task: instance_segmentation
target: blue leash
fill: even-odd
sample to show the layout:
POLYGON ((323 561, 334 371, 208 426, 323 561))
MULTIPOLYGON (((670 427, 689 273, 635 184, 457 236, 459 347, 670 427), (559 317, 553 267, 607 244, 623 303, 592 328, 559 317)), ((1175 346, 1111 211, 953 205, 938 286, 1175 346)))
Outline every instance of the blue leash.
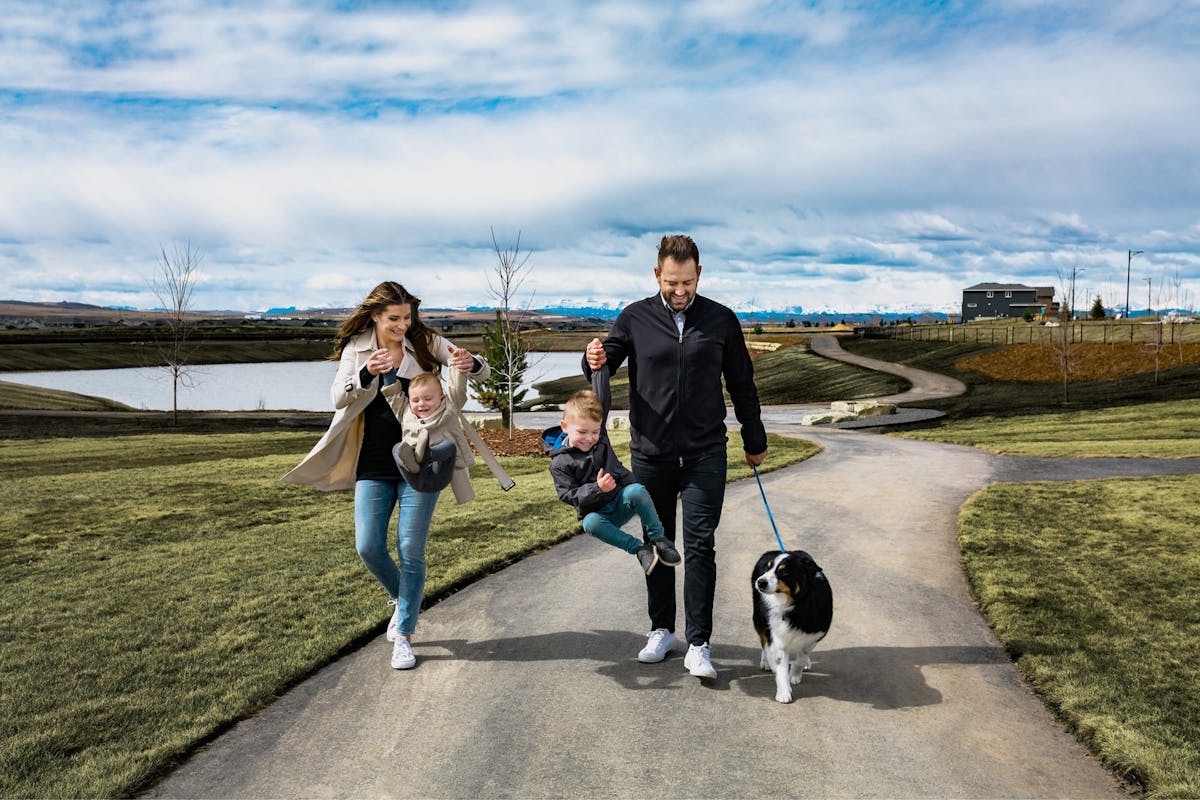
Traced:
POLYGON ((752 466, 768 516, 781 552, 788 552, 782 541, 769 504, 766 497, 764 488, 756 466, 752 466))

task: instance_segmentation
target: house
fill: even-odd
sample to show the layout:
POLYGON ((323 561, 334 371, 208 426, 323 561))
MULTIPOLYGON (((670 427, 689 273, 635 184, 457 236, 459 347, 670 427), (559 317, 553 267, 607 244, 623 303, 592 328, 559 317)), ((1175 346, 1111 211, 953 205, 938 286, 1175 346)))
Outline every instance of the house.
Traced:
POLYGON ((962 321, 967 322, 979 318, 1022 318, 1029 308, 1039 316, 1054 313, 1058 305, 1053 301, 1054 292, 1053 287, 1031 287, 1019 284, 981 283, 963 290, 962 309, 962 321))

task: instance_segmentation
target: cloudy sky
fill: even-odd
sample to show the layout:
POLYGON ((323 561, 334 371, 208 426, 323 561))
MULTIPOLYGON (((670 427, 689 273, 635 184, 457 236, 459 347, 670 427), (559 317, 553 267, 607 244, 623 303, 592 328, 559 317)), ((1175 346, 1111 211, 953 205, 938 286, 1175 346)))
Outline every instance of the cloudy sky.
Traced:
POLYGON ((688 232, 702 249, 701 292, 740 309, 957 309, 963 287, 982 281, 1069 286, 1123 308, 1129 249, 1145 251, 1132 259, 1131 306, 1196 303, 1200 275, 1200 1, 754 2, 320 2, 3 0, 0 17, 0 298, 153 307, 159 250, 187 241, 204 256, 194 308, 233 309, 354 305, 380 279, 399 279, 431 308, 490 304, 496 240, 532 253, 521 295, 534 305, 614 305, 651 294, 656 243, 664 232, 688 232))

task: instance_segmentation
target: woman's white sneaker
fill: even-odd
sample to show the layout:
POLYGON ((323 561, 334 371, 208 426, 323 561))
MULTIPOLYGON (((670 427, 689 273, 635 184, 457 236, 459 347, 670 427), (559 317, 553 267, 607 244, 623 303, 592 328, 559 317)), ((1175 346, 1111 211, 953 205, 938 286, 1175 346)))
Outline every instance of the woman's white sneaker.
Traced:
POLYGON ((398 634, 399 614, 398 604, 396 600, 388 600, 389 604, 396 607, 388 623, 386 634, 386 640, 393 642, 396 640, 398 634))
POLYGON ((407 638, 402 635, 398 635, 394 643, 391 661, 392 668, 400 670, 409 669, 413 668, 416 664, 416 659, 411 644, 407 638))

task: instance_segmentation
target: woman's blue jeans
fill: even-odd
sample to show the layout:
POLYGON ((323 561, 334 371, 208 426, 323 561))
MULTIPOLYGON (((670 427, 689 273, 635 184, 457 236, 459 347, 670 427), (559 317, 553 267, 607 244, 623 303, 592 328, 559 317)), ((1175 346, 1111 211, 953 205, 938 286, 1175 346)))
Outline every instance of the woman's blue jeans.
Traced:
POLYGON ((650 495, 644 486, 637 482, 620 488, 615 498, 597 511, 586 514, 582 521, 584 531, 606 543, 633 554, 643 544, 642 540, 622 531, 621 527, 636 514, 640 517, 647 537, 652 540, 663 539, 664 531, 650 495))
POLYGON ((421 605, 426 574, 425 552, 427 537, 439 492, 417 492, 404 481, 357 480, 354 502, 356 549, 365 566, 397 601, 400 633, 409 636, 414 633, 421 605), (397 549, 399 565, 390 556, 388 545, 389 524, 393 509, 399 507, 397 522, 397 549))

